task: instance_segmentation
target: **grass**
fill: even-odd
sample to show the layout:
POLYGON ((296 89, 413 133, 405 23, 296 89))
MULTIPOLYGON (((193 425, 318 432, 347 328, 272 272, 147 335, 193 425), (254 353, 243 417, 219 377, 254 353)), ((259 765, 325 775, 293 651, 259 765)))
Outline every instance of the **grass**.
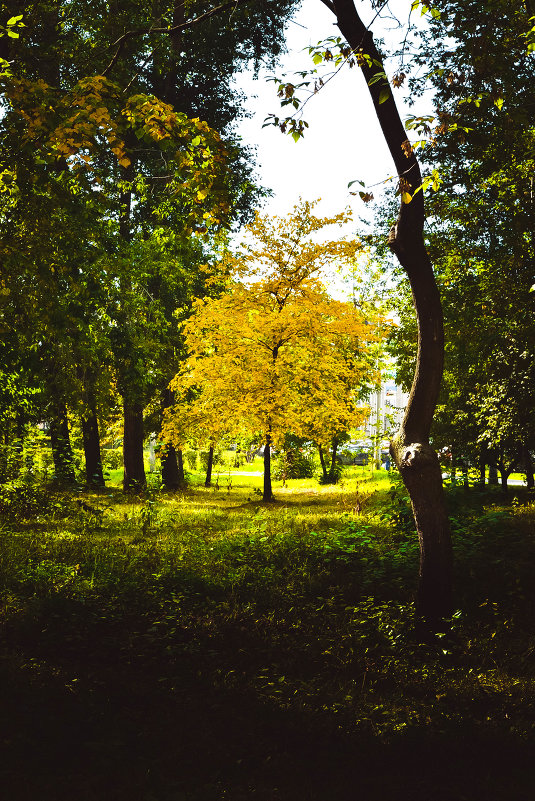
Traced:
POLYGON ((202 801, 364 799, 522 799, 531 797, 535 709, 534 618, 535 505, 523 488, 505 503, 501 495, 449 490, 456 560, 457 611, 450 635, 421 639, 415 631, 412 600, 417 575, 418 551, 403 492, 391 489, 386 473, 351 467, 340 485, 321 487, 312 479, 275 485, 276 503, 263 506, 258 499, 261 477, 233 476, 230 489, 195 486, 183 495, 148 494, 143 501, 126 500, 113 486, 103 496, 84 495, 85 509, 69 496, 43 494, 24 518, 4 514, 0 538, 3 638, 0 654, 3 752, 0 779, 6 798, 16 800, 202 801))

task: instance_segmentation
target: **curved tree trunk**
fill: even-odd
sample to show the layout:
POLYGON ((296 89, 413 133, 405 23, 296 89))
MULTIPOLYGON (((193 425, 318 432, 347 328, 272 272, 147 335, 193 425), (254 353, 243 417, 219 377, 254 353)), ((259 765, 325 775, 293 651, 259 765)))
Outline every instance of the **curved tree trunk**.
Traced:
POLYGON ((409 493, 420 544, 420 567, 417 597, 417 613, 430 623, 450 615, 452 610, 452 551, 449 524, 443 491, 441 470, 436 452, 429 444, 430 431, 442 378, 444 350, 442 309, 438 290, 423 237, 424 217, 423 191, 415 192, 422 182, 418 161, 410 146, 385 74, 382 58, 374 43, 372 35, 362 22, 352 0, 323 0, 336 14, 339 29, 357 56, 374 104, 377 117, 397 170, 402 192, 411 196, 411 202, 402 202, 397 221, 390 234, 389 243, 410 281, 418 327, 418 347, 415 374, 405 414, 400 429, 391 442, 390 451, 409 493))

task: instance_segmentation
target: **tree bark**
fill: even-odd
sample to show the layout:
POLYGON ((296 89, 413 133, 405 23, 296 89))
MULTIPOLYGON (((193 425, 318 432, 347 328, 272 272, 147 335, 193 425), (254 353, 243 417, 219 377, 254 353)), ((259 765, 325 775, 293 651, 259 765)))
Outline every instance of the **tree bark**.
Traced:
POLYGON ((71 486, 76 483, 73 455, 68 424, 67 410, 64 402, 58 401, 53 404, 49 429, 54 467, 55 481, 63 485, 71 486))
POLYGON ((452 545, 443 491, 441 470, 436 452, 428 442, 442 377, 444 352, 443 321, 440 298, 423 235, 425 217, 423 191, 416 191, 423 181, 415 154, 407 143, 407 136, 396 106, 384 69, 382 58, 375 45, 371 33, 362 22, 352 0, 327 0, 337 18, 338 26, 357 57, 368 86, 378 120, 399 176, 402 201, 397 221, 390 233, 389 243, 410 281, 418 328, 418 346, 415 374, 405 414, 400 429, 391 442, 390 451, 409 493, 420 544, 420 569, 416 603, 418 615, 432 625, 452 612, 452 545))
POLYGON ((491 486, 498 486, 499 482, 497 465, 493 460, 489 465, 488 484, 491 486))
POLYGON ((523 445, 522 448, 523 453, 524 469, 526 479, 527 489, 534 489, 535 485, 534 471, 533 467, 533 463, 529 449, 527 445, 523 445))
POLYGON ((268 433, 266 437, 266 441, 264 449, 264 466, 263 489, 263 502, 270 502, 274 500, 272 489, 271 474, 271 440, 272 442, 271 434, 268 433))
POLYGON ((130 402, 124 398, 124 424, 123 453, 124 471, 123 488, 124 492, 140 492, 146 487, 146 481, 143 456, 143 441, 144 437, 143 426, 143 406, 137 401, 130 402))
POLYGON ((97 414, 93 403, 88 410, 81 418, 82 435, 85 459, 85 465, 86 483, 88 487, 104 487, 105 485, 101 456, 99 430, 97 414))
POLYGON ((500 449, 500 453, 496 463, 497 468, 499 472, 502 492, 507 495, 508 491, 508 478, 514 468, 515 464, 516 463, 512 462, 509 467, 507 466, 503 449, 500 449))
POLYGON ((183 487, 184 482, 183 469, 182 472, 182 481, 181 479, 177 456, 177 450, 169 443, 162 446, 161 464, 162 478, 162 482, 166 490, 171 492, 179 490, 183 487))
POLYGON ((332 443, 331 463, 328 477, 329 483, 334 484, 336 483, 336 459, 338 443, 338 440, 335 438, 332 443))
POLYGON ((486 467, 486 453, 483 449, 480 456, 479 465, 479 482, 478 480, 479 487, 484 489, 485 485, 486 467))
POLYGON ((179 489, 186 489, 186 480, 184 471, 183 458, 183 453, 181 449, 177 449, 176 454, 178 474, 179 489))
POLYGON ((322 469, 323 479, 324 483, 327 483, 328 477, 328 473, 326 467, 324 454, 323 450, 321 446, 319 446, 319 454, 320 462, 322 469))
POLYGON ((214 447, 213 443, 210 443, 208 454, 207 466, 205 482, 205 487, 210 487, 211 485, 212 471, 213 463, 214 447))

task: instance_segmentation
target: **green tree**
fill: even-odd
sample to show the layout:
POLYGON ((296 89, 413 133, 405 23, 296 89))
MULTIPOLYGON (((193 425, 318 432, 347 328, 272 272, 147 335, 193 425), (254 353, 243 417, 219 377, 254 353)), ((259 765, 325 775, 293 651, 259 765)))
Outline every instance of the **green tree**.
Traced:
MULTIPOLYGON (((36 197, 53 199, 73 253, 82 252, 88 240, 94 248, 89 264, 99 266, 95 273, 81 278, 87 285, 96 277, 101 320, 109 320, 108 340, 125 406, 126 488, 144 485, 142 411, 155 390, 161 393, 178 365, 168 362, 168 375, 156 381, 155 357, 161 358, 173 326, 172 310, 184 301, 185 289, 196 281, 188 279, 172 303, 161 273, 162 297, 156 295, 152 272, 144 258, 154 237, 154 249, 162 250, 162 229, 175 232, 183 250, 189 237, 222 228, 246 212, 256 193, 250 179, 250 155, 232 140, 231 126, 240 111, 240 96, 231 86, 232 76, 245 62, 272 58, 282 46, 282 30, 292 4, 282 1, 253 9, 253 17, 234 7, 229 25, 214 27, 213 10, 193 2, 186 11, 184 4, 130 2, 109 14, 105 3, 77 2, 29 4, 24 37, 17 41, 17 74, 3 77, 7 112, 2 120, 4 183, 14 181, 25 251, 39 245, 42 264, 54 263, 55 252, 47 253, 46 238, 35 236, 40 226, 24 218, 23 197, 31 205, 36 197), (77 227, 70 218, 75 196, 79 207, 92 214, 93 231, 77 227), (216 125, 225 137, 225 144, 206 120, 216 125), (165 340, 157 343, 157 319, 165 340), (17 163, 15 175, 7 168, 17 163)), ((63 332, 84 337, 88 319, 70 317, 58 338, 50 317, 42 316, 47 341, 66 341, 63 332)), ((86 380, 97 373, 92 368, 109 358, 94 350, 91 365, 77 364, 75 372, 86 380)), ((87 426, 88 438, 96 438, 94 387, 82 389, 93 423, 87 426)), ((61 380, 63 393, 72 408, 71 380, 61 380)), ((14 54, 9 41, 2 42, 6 61, 14 54)), ((34 266, 28 265, 27 283, 34 281, 34 266)), ((193 275, 204 259, 189 264, 193 275)), ((9 240, 10 220, 6 217, 3 226, 9 240)), ((176 243, 171 244, 168 255, 175 259, 176 243)), ((86 271, 86 261, 80 258, 80 267, 86 271)))
MULTIPOLYGON (((529 4, 521 4, 513 10, 507 2, 434 2, 435 13, 428 29, 422 32, 416 67, 424 66, 435 89, 436 124, 424 153, 431 167, 439 165, 442 187, 429 198, 429 242, 444 297, 447 333, 446 383, 441 400, 435 434, 472 459, 499 464, 503 485, 515 462, 524 462, 531 481, 529 451, 535 447, 531 411, 535 387, 533 364, 535 348, 534 299, 530 291, 534 271, 533 144, 535 109, 531 88, 535 76, 533 54, 528 51, 526 34, 531 27, 529 4)), ((413 78, 413 87, 417 92, 420 84, 413 78)))

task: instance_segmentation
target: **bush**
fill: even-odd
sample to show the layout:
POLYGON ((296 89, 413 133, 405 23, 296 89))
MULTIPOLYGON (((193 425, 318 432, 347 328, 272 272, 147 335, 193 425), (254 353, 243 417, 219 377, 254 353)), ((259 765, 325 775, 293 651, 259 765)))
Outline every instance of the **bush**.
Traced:
MULTIPOLYGON (((208 460, 209 450, 200 450, 199 453, 202 470, 206 470, 208 466, 208 460)), ((219 465, 223 463, 223 458, 221 450, 214 450, 213 459, 213 466, 219 465)))
POLYGON ((41 485, 19 479, 6 483, 0 485, 0 513, 6 516, 12 516, 18 518, 27 518, 35 516, 45 511, 48 511, 51 497, 41 485))
POLYGON ((183 452, 183 457, 187 465, 190 470, 197 470, 197 449, 188 449, 183 452))
POLYGON ((311 478, 315 476, 316 468, 312 455, 298 448, 293 448, 282 452, 279 456, 275 464, 273 472, 273 478, 278 479, 288 479, 311 478))
POLYGON ((322 472, 319 478, 319 484, 322 485, 333 484, 337 484, 341 478, 343 473, 343 467, 341 463, 337 461, 334 466, 334 470, 332 473, 330 467, 330 462, 327 470, 327 474, 325 477, 322 472))
POLYGON ((399 473, 393 471, 389 474, 390 482, 390 488, 388 492, 388 502, 384 505, 381 520, 386 523, 390 524, 396 533, 403 538, 414 534, 416 530, 415 525, 414 518, 408 492, 401 479, 399 473))
POLYGON ((122 468, 123 464, 123 455, 122 448, 102 448, 101 454, 102 464, 104 469, 113 470, 118 470, 122 468))

